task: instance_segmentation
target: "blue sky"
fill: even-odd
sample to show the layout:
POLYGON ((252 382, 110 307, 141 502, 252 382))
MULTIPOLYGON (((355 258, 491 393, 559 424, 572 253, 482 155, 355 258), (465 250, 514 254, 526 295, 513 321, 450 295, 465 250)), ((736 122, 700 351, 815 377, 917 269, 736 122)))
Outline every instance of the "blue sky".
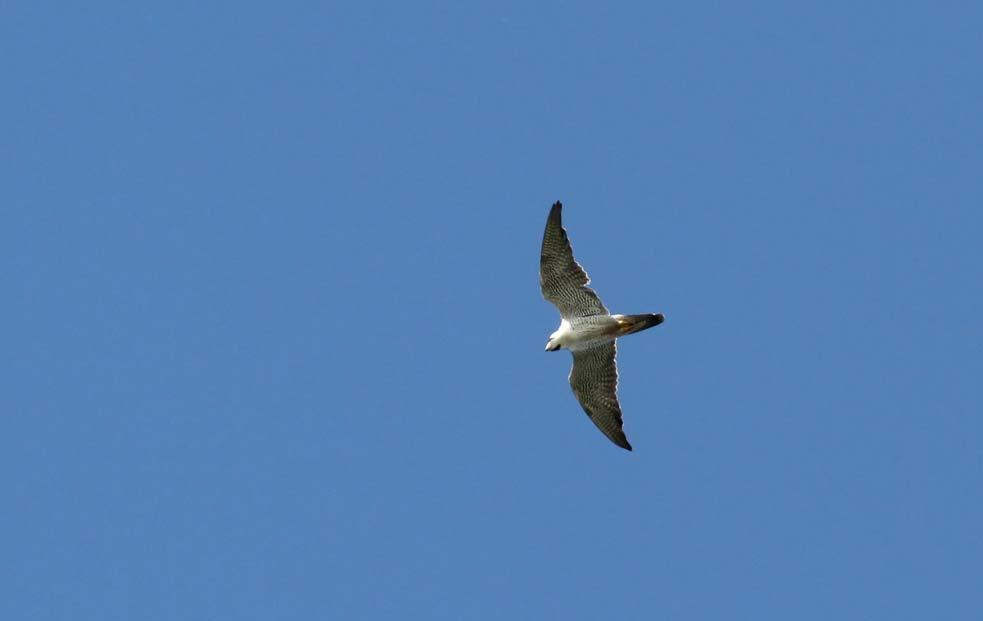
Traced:
POLYGON ((983 425, 981 421, 983 166, 983 10, 968 3, 662 3, 422 3, 170 4, 12 2, 0 9, 0 61, 4 78, 0 179, 4 345, 0 479, 3 491, 2 619, 977 619, 983 606, 983 425), (569 354, 542 351, 559 318, 538 291, 538 247, 549 205, 560 198, 577 256, 614 312, 665 312, 666 324, 622 342, 620 393, 633 454, 612 446, 584 417, 567 384, 569 354))

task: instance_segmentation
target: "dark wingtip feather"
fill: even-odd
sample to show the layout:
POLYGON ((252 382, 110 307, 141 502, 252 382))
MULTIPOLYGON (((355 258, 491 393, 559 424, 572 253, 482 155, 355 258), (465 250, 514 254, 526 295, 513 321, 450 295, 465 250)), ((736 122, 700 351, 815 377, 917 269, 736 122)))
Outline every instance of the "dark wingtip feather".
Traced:
POLYGON ((632 451, 633 449, 631 445, 628 441, 626 435, 620 433, 616 435, 621 437, 611 437, 611 441, 619 447, 624 449, 628 451, 632 451))

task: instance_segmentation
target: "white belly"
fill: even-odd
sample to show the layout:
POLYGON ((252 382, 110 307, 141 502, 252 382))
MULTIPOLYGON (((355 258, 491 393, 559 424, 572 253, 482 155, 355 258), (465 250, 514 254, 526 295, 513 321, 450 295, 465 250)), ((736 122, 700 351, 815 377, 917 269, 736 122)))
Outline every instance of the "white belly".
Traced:
POLYGON ((595 317, 575 319, 573 324, 566 319, 562 319, 559 327, 550 337, 551 342, 558 343, 561 347, 572 350, 584 349, 599 344, 614 340, 618 325, 617 321, 612 316, 597 316, 595 317))

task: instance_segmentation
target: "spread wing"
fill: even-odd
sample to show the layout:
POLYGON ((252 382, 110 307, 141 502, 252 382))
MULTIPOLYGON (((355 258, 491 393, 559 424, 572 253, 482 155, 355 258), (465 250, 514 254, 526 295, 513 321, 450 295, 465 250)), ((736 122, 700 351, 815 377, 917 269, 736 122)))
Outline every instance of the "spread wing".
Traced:
POLYGON ((561 222, 562 205, 558 200, 552 207, 546 224, 541 253, 541 290, 544 298, 556 306, 563 318, 568 318, 596 315, 607 315, 608 311, 595 292, 586 285, 591 281, 587 274, 574 258, 571 245, 561 222))
POLYGON ((573 365, 569 378, 572 389, 583 408, 595 425, 615 444, 631 452, 632 448, 623 431, 623 423, 621 409, 617 397, 618 373, 616 363, 616 341, 611 342, 587 349, 573 351, 573 365))

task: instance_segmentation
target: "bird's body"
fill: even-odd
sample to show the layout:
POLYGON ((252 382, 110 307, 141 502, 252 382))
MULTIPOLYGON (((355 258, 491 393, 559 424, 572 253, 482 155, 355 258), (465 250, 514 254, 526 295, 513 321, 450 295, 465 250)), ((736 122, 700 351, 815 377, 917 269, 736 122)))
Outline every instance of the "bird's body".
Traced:
POLYGON ((550 335, 546 350, 567 349, 573 351, 583 350, 615 341, 618 337, 640 331, 658 324, 665 318, 660 315, 647 314, 643 315, 616 315, 594 315, 569 319, 562 318, 559 328, 550 335))
POLYGON ((608 315, 596 315, 569 320, 562 318, 558 329, 550 337, 547 346, 547 351, 554 351, 561 348, 573 351, 583 349, 613 341, 615 338, 614 333, 619 326, 614 316, 608 315))
POLYGON ((623 429, 621 409, 617 397, 616 338, 657 326, 665 320, 662 314, 623 315, 610 314, 595 292, 587 286, 591 280, 573 257, 572 248, 561 221, 562 203, 556 202, 551 209, 544 234, 541 256, 541 288, 543 296, 557 307, 561 315, 560 327, 551 334, 546 345, 546 351, 568 349, 573 353, 574 362, 569 379, 572 388, 585 411, 598 428, 616 445, 631 450, 623 429))

